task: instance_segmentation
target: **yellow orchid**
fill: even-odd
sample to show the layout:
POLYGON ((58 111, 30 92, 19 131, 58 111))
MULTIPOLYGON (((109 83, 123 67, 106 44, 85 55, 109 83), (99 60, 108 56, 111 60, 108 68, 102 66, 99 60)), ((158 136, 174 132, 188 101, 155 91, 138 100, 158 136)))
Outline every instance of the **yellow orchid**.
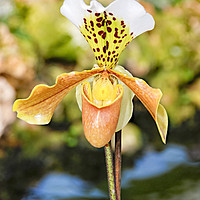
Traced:
POLYGON ((54 110, 67 93, 77 86, 76 95, 79 106, 82 111, 82 118, 85 136, 89 142, 95 147, 103 147, 109 142, 116 131, 120 130, 127 124, 131 117, 133 109, 132 101, 134 94, 140 100, 150 113, 154 119, 163 142, 166 142, 168 119, 167 114, 164 108, 160 103, 162 95, 161 91, 150 87, 146 82, 141 79, 133 77, 129 72, 122 67, 117 65, 119 56, 125 47, 136 37, 144 32, 153 29, 155 23, 153 18, 136 0, 115 0, 109 6, 103 7, 97 0, 91 0, 90 5, 86 5, 83 0, 65 0, 61 8, 61 13, 71 21, 81 32, 92 48, 96 58, 97 62, 93 69, 79 72, 64 73, 57 77, 56 84, 53 86, 39 85, 34 88, 30 96, 26 99, 16 100, 13 106, 13 111, 17 111, 17 116, 23 120, 31 124, 47 124, 51 120, 54 110))

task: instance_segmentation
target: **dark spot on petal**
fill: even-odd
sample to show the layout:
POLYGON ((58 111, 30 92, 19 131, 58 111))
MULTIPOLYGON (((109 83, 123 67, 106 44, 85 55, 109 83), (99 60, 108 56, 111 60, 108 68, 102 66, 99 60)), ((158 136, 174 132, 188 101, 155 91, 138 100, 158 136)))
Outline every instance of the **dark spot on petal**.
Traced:
POLYGON ((127 26, 125 25, 121 26, 124 28, 127 26))
POLYGON ((93 12, 91 10, 86 10, 91 13, 93 12))
POLYGON ((112 54, 115 54, 116 52, 117 51, 113 51, 112 54))
POLYGON ((86 18, 85 17, 84 20, 83 18, 85 25, 87 22, 86 18))
POLYGON ((97 23, 96 25, 100 28, 102 26, 101 23, 97 23))
POLYGON ((104 11, 104 15, 105 19, 107 19, 107 15, 106 11, 104 11))
POLYGON ((92 28, 90 29, 93 31, 96 29, 92 28))
POLYGON ((111 57, 107 57, 107 61, 109 62, 110 58, 111 57))
POLYGON ((114 40, 113 43, 117 43, 117 40, 114 40))
POLYGON ((114 37, 119 38, 121 37, 118 36, 118 32, 115 32, 114 37))
POLYGON ((93 33, 93 36, 96 37, 96 35, 97 34, 93 33))
POLYGON ((93 51, 96 52, 96 51, 93 47, 93 51))
POLYGON ((105 45, 103 48, 103 52, 106 53, 106 49, 107 50, 105 45))
POLYGON ((116 21, 116 19, 117 18, 113 17, 113 20, 116 21))
POLYGON ((90 38, 92 37, 88 36, 87 35, 88 39, 92 39, 90 38))
POLYGON ((126 33, 122 38, 126 37, 127 35, 126 33))
POLYGON ((124 25, 124 21, 121 21, 121 25, 124 25))
POLYGON ((101 59, 103 56, 103 54, 101 54, 101 59))
POLYGON ((111 62, 113 62, 113 58, 111 58, 111 62))
POLYGON ((106 48, 109 49, 109 43, 110 42, 106 41, 106 48))
POLYGON ((96 19, 97 22, 101 22, 103 19, 103 17, 100 17, 96 19))
POLYGON ((124 29, 122 29, 121 32, 121 34, 126 30, 124 29))
POLYGON ((101 58, 102 57, 98 56, 98 59, 101 60, 101 58))
POLYGON ((96 39, 95 37, 94 41, 97 45, 98 42, 97 37, 96 39))
POLYGON ((106 25, 111 25, 112 23, 112 21, 111 20, 107 20, 106 23, 106 25))
POLYGON ((106 37, 106 33, 105 31, 102 35, 102 38, 105 39, 106 37))
POLYGON ((103 58, 103 62, 105 62, 105 58, 103 58))
POLYGON ((100 13, 95 13, 96 18, 97 17, 100 16, 100 13))
POLYGON ((119 40, 118 43, 121 43, 122 41, 123 40, 119 40))
POLYGON ((105 32, 101 30, 101 31, 98 32, 99 35, 101 35, 105 32))
POLYGON ((107 31, 110 33, 112 30, 110 27, 107 27, 107 31))
POLYGON ((133 33, 133 32, 131 32, 130 34, 132 37, 133 33))
POLYGON ((113 13, 110 12, 109 15, 113 16, 113 13))
POLYGON ((100 53, 100 49, 99 48, 96 49, 98 53, 99 51, 100 53))
POLYGON ((116 49, 119 49, 119 46, 116 46, 116 49))
POLYGON ((94 23, 91 19, 90 23, 92 27, 94 27, 94 23))
POLYGON ((109 57, 111 54, 111 52, 109 50, 108 53, 109 57))

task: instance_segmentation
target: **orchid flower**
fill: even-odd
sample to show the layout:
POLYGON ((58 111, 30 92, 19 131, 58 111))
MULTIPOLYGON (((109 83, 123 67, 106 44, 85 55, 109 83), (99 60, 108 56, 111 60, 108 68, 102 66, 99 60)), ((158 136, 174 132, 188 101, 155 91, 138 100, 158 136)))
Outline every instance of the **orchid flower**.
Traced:
POLYGON ((82 72, 77 72, 65 73, 58 76, 55 85, 51 86, 47 86, 42 84, 35 87, 27 99, 20 99, 16 101, 13 106, 13 111, 17 111, 17 117, 31 124, 46 124, 50 122, 54 111, 60 102, 72 89, 76 87, 76 96, 79 106, 82 111, 82 119, 85 135, 90 144, 99 148, 105 146, 111 139, 115 132, 122 129, 128 122, 132 116, 133 108, 132 100, 134 95, 142 102, 154 119, 163 142, 166 143, 168 120, 167 114, 164 108, 160 103, 162 92, 158 89, 151 88, 144 80, 134 77, 126 70, 121 66, 117 65, 119 56, 125 47, 130 43, 132 39, 145 32, 153 29, 155 24, 153 17, 135 0, 116 0, 106 7, 103 7, 97 0, 92 0, 89 5, 85 4, 83 0, 65 0, 61 8, 61 14, 70 20, 80 31, 86 39, 93 50, 97 63, 91 70, 86 70, 82 72))

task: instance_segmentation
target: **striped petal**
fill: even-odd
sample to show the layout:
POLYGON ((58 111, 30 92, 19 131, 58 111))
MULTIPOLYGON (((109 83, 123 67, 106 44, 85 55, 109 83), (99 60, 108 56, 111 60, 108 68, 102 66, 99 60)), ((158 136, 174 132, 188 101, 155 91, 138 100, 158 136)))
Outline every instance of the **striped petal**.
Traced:
POLYGON ((94 70, 90 70, 81 72, 77 72, 65 73, 57 77, 56 83, 54 86, 40 85, 36 86, 33 90, 30 96, 26 99, 22 99, 16 100, 13 106, 13 111, 17 111, 17 117, 31 124, 45 124, 49 123, 52 117, 53 113, 55 109, 59 103, 64 97, 71 90, 75 87, 81 82, 102 71, 102 69, 92 69, 94 70))
POLYGON ((167 130, 168 126, 168 120, 167 113, 163 106, 160 104, 160 100, 162 96, 162 92, 158 89, 151 88, 146 82, 141 79, 132 77, 129 77, 113 70, 109 69, 108 71, 114 75, 118 78, 129 87, 143 104, 147 109, 152 116, 155 121, 163 143, 166 143, 167 130))

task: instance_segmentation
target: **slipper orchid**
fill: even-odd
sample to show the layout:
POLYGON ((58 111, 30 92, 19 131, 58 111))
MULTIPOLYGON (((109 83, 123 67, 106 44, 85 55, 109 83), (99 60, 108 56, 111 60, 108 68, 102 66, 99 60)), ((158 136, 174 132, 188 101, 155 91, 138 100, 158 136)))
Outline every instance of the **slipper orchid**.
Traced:
POLYGON ((17 116, 23 120, 31 124, 46 124, 50 121, 54 111, 58 104, 69 91, 77 87, 76 95, 79 106, 82 111, 82 118, 86 139, 95 147, 103 147, 110 141, 115 131, 122 129, 127 124, 131 117, 133 109, 132 101, 134 94, 140 100, 150 113, 154 119, 163 142, 165 143, 166 139, 168 122, 167 114, 164 108, 160 103, 162 95, 161 90, 151 88, 146 82, 141 79, 134 77, 122 67, 117 65, 119 56, 125 47, 136 37, 144 32, 153 29, 155 23, 153 17, 148 13, 144 9, 136 0, 115 0, 109 6, 103 7, 97 0, 92 0, 90 5, 86 5, 83 0, 65 0, 61 8, 61 13, 71 21, 81 32, 92 48, 96 58, 97 63, 92 70, 88 70, 81 72, 64 73, 57 77, 56 84, 53 86, 39 85, 34 88, 30 96, 26 99, 16 100, 13 106, 13 111, 17 111, 17 116))

